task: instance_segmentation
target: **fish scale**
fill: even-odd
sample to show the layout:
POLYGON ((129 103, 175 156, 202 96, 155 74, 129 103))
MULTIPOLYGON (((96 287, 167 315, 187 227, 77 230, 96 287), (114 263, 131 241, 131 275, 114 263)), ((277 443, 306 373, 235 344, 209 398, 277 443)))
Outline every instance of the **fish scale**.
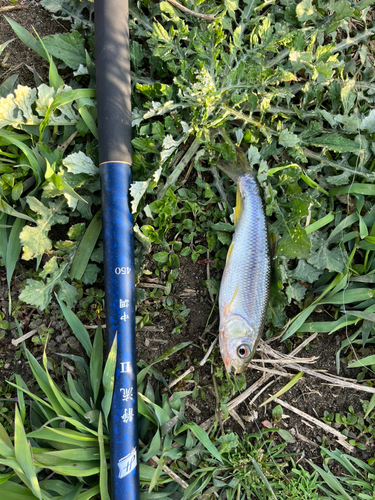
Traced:
POLYGON ((235 229, 221 283, 219 299, 220 323, 220 344, 222 355, 228 371, 234 368, 236 372, 242 371, 250 360, 263 330, 269 295, 270 277, 270 262, 266 221, 258 184, 252 173, 247 173, 238 177, 238 184, 240 207, 237 203, 235 218, 235 229), (245 360, 240 359, 237 353, 238 346, 244 344, 251 347, 251 355, 245 360), (230 324, 231 320, 237 322, 233 328, 230 324), (237 334, 240 329, 243 335, 237 334))

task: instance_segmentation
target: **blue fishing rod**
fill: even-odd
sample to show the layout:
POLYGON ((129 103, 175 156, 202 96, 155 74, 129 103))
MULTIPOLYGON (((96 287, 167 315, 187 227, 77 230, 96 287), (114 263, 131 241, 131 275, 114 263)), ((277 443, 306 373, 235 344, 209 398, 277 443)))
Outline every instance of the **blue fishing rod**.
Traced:
POLYGON ((128 0, 95 0, 95 42, 99 153, 103 233, 107 350, 111 346, 116 335, 118 343, 113 400, 110 414, 111 500, 140 500, 138 449, 136 358, 135 323, 135 281, 134 266, 133 221, 129 206, 129 189, 132 177, 131 122, 131 87, 128 19, 128 0))

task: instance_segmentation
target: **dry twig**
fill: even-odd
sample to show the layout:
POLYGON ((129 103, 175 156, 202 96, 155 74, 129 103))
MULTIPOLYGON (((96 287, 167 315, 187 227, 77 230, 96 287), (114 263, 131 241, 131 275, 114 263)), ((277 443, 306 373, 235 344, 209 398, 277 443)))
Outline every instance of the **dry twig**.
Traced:
POLYGON ((202 366, 207 362, 207 360, 211 353, 214 347, 218 340, 218 338, 215 338, 215 339, 210 346, 204 357, 200 362, 199 365, 202 366))
POLYGON ((26 340, 36 334, 41 329, 47 327, 45 326, 47 325, 43 324, 41 325, 27 333, 23 335, 17 339, 12 339, 12 345, 16 346, 22 342, 26 340))
POLYGON ((278 404, 287 409, 291 411, 320 427, 329 433, 335 436, 340 444, 349 451, 352 452, 354 451, 354 447, 350 445, 347 441, 346 443, 347 437, 337 430, 333 428, 327 424, 307 414, 287 403, 277 398, 273 400, 278 404))
POLYGON ((171 382, 168 387, 170 389, 177 384, 182 380, 188 375, 193 372, 194 372, 195 368, 195 367, 192 366, 187 370, 180 376, 176 379, 171 382))
POLYGON ((195 17, 205 20, 213 20, 215 19, 215 15, 197 13, 185 7, 175 0, 166 0, 171 4, 176 7, 183 12, 192 16, 195 17))

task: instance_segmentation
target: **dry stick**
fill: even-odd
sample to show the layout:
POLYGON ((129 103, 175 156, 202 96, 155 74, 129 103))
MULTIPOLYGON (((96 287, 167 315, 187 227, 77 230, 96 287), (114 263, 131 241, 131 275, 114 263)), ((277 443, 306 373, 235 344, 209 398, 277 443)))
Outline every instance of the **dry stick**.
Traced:
MULTIPOLYGON (((301 365, 297 364, 286 364, 284 368, 289 368, 297 371, 306 373, 307 374, 334 384, 335 386, 339 386, 345 388, 349 388, 373 394, 375 393, 375 388, 370 387, 366 386, 362 386, 356 383, 352 382, 348 382, 347 379, 342 379, 331 376, 324 373, 309 369, 301 365)), ((284 357, 284 356, 270 348, 269 346, 265 346, 268 348, 264 350, 266 350, 268 354, 275 358, 284 357)))
POLYGON ((307 414, 287 403, 283 401, 278 398, 275 398, 274 401, 283 407, 291 411, 320 427, 329 433, 334 435, 338 440, 339 443, 348 450, 353 452, 355 448, 346 442, 347 437, 337 430, 315 418, 307 414))
MULTIPOLYGON (((176 482, 185 489, 189 487, 189 485, 183 480, 166 465, 165 464, 162 468, 163 471, 176 482)), ((150 459, 152 460, 157 464, 159 464, 160 459, 156 456, 155 456, 150 459)), ((146 446, 140 439, 139 442, 140 446, 144 448, 146 446)))
POLYGON ((167 288, 166 286, 155 283, 151 283, 139 282, 136 286, 139 288, 158 288, 163 290, 167 290, 167 288))
POLYGON ((179 163, 174 169, 168 178, 165 184, 157 194, 157 199, 163 199, 169 187, 175 184, 184 169, 198 150, 200 146, 196 138, 195 139, 182 159, 179 163))
POLYGON ((269 359, 254 359, 253 358, 252 363, 266 363, 275 364, 296 363, 304 363, 311 364, 316 362, 319 358, 315 356, 314 356, 310 358, 290 358, 290 357, 278 359, 271 360, 269 359))
POLYGON ((218 340, 218 338, 215 338, 215 339, 211 344, 207 352, 204 357, 200 362, 199 365, 202 366, 207 362, 207 360, 211 353, 214 347, 218 340))
POLYGON ((12 5, 10 6, 6 6, 0 7, 0 12, 4 11, 15 10, 26 9, 30 7, 27 5, 12 5))
POLYGON ((12 345, 16 346, 22 342, 26 340, 36 334, 41 329, 46 327, 47 326, 43 324, 41 325, 27 333, 21 336, 20 338, 12 340, 12 345))
POLYGON ((316 448, 319 448, 319 445, 311 440, 305 436, 299 433, 297 426, 296 427, 296 437, 302 441, 303 441, 316 448))
POLYGON ((215 15, 197 13, 185 7, 175 0, 167 0, 167 1, 180 10, 185 13, 198 18, 206 20, 215 20, 215 15))
MULTIPOLYGON (((251 394, 260 387, 266 382, 274 375, 271 374, 264 375, 251 386, 228 404, 228 411, 234 409, 251 394)), ((214 415, 207 420, 200 426, 202 429, 207 430, 211 426, 215 419, 214 415)))
MULTIPOLYGON (((272 380, 267 384, 258 392, 257 393, 248 404, 249 404, 250 407, 262 393, 266 390, 272 385, 280 380, 281 376, 274 380, 272 380)), ((283 374, 282 376, 284 376, 283 374)))
POLYGON ((180 376, 176 379, 171 382, 168 387, 171 388, 175 385, 179 383, 182 380, 188 375, 194 371, 195 369, 196 368, 192 366, 187 370, 180 376))
POLYGON ((248 368, 259 371, 275 375, 291 378, 293 377, 293 375, 285 371, 276 370, 276 369, 262 367, 257 365, 252 365, 251 362, 248 366, 248 368))

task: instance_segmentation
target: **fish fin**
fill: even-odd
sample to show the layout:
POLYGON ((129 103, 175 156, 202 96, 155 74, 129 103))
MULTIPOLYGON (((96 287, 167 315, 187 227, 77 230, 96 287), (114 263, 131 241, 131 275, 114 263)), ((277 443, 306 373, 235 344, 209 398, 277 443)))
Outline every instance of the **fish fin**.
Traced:
POLYGON ((239 285, 237 285, 231 300, 225 307, 224 310, 224 314, 225 316, 229 314, 231 311, 231 309, 236 297, 237 297, 239 289, 239 285))
POLYGON ((234 243, 232 242, 229 248, 226 259, 227 263, 229 261, 234 247, 234 243))
POLYGON ((234 182, 238 183, 238 179, 242 176, 249 173, 254 175, 253 169, 250 165, 244 152, 240 148, 236 147, 236 161, 234 162, 219 161, 217 164, 217 167, 230 177, 234 182))
POLYGON ((243 208, 243 201, 240 190, 240 183, 238 183, 236 197, 236 205, 234 213, 234 225, 236 226, 238 222, 242 212, 243 208))

